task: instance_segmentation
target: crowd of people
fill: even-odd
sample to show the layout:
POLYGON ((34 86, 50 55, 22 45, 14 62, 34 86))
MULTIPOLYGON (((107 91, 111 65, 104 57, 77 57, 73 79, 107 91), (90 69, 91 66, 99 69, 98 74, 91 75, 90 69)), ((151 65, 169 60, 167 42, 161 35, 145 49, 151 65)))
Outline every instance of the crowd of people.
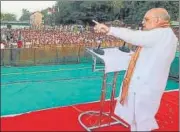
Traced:
POLYGON ((115 37, 108 36, 101 34, 95 34, 94 32, 88 31, 78 32, 80 31, 68 31, 70 30, 64 31, 60 28, 56 28, 56 29, 37 30, 33 29, 11 29, 10 34, 11 35, 7 35, 8 29, 2 29, 2 34, 1 38, 2 42, 5 46, 6 48, 10 48, 10 44, 6 43, 8 42, 7 40, 8 36, 10 36, 9 39, 10 41, 11 39, 11 45, 12 43, 16 43, 20 40, 23 44, 22 47, 31 47, 35 46, 38 47, 48 45, 75 45, 82 45, 89 46, 96 45, 100 43, 108 43, 110 46, 113 42, 113 44, 121 43, 120 42, 119 40, 114 38, 115 37))
MULTIPOLYGON (((51 46, 58 46, 75 45, 92 46, 96 46, 100 44, 107 46, 118 46, 122 44, 122 41, 114 37, 105 35, 103 34, 94 33, 91 29, 91 27, 82 28, 72 28, 72 26, 64 26, 60 26, 55 28, 43 29, 33 29, 29 28, 19 29, 9 29, 5 28, 1 29, 1 49, 8 48, 28 48, 32 47, 51 46)), ((173 28, 174 32, 178 36, 179 31, 178 28, 173 28)))

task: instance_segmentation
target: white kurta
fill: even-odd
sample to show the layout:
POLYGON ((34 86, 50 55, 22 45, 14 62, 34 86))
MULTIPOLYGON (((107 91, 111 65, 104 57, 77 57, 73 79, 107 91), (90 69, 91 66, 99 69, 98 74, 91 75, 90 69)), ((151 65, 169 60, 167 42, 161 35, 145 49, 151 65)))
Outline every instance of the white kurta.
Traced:
POLYGON ((160 103, 162 95, 165 89, 166 85, 171 64, 175 56, 177 45, 178 40, 171 28, 161 28, 155 29, 148 31, 143 31, 139 30, 135 31, 129 29, 123 28, 119 28, 111 27, 108 34, 119 38, 125 41, 134 45, 141 46, 142 48, 141 52, 137 61, 134 73, 131 80, 129 90, 129 94, 126 101, 126 103, 123 107, 118 100, 115 109, 115 114, 123 119, 131 125, 135 118, 137 129, 137 131, 146 131, 151 130, 159 128, 155 119, 155 114, 157 113, 160 103))

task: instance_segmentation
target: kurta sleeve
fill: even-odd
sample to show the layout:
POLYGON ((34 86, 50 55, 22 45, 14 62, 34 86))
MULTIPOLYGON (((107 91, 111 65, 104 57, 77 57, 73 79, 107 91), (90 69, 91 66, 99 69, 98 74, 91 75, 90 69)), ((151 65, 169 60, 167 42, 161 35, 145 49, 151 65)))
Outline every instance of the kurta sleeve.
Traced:
POLYGON ((157 40, 159 39, 160 35, 159 31, 158 29, 154 29, 149 31, 133 30, 126 28, 120 28, 114 27, 110 27, 110 31, 106 34, 108 35, 112 35, 113 36, 121 39, 128 43, 132 44, 133 45, 145 47, 153 47, 157 40))

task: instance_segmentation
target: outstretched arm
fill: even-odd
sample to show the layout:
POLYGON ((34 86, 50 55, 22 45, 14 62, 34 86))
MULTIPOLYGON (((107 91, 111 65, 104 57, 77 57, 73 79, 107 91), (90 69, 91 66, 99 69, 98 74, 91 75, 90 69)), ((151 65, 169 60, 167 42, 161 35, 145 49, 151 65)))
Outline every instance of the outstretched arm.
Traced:
POLYGON ((149 31, 133 30, 126 28, 120 28, 114 27, 110 27, 108 32, 107 35, 111 35, 115 37, 119 38, 133 45, 145 47, 152 47, 158 39, 159 37, 158 29, 156 29, 149 31))
POLYGON ((126 28, 109 27, 104 24, 102 24, 93 20, 94 23, 96 24, 94 28, 95 32, 100 32, 108 35, 112 35, 113 36, 121 39, 128 43, 132 44, 133 45, 144 47, 152 47, 161 36, 162 34, 159 29, 155 29, 148 31, 136 30, 136 31, 126 28))

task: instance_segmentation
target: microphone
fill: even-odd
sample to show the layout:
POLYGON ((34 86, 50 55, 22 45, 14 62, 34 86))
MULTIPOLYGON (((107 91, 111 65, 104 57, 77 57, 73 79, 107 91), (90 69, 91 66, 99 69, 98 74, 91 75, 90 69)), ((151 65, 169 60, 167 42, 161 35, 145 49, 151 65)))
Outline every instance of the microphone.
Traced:
POLYGON ((126 42, 124 42, 123 46, 119 47, 119 51, 120 50, 123 52, 129 53, 130 51, 130 49, 129 48, 125 46, 126 42))
MULTIPOLYGON (((100 42, 97 48, 93 49, 94 52, 101 55, 104 55, 104 51, 105 50, 101 49, 101 42, 100 42)), ((100 23, 94 20, 91 21, 94 22, 96 25, 100 23)))
POLYGON ((104 55, 104 51, 105 50, 101 49, 101 43, 99 43, 98 48, 93 49, 94 52, 101 55, 104 55))
POLYGON ((100 49, 101 45, 101 43, 99 44, 97 49, 100 49))

